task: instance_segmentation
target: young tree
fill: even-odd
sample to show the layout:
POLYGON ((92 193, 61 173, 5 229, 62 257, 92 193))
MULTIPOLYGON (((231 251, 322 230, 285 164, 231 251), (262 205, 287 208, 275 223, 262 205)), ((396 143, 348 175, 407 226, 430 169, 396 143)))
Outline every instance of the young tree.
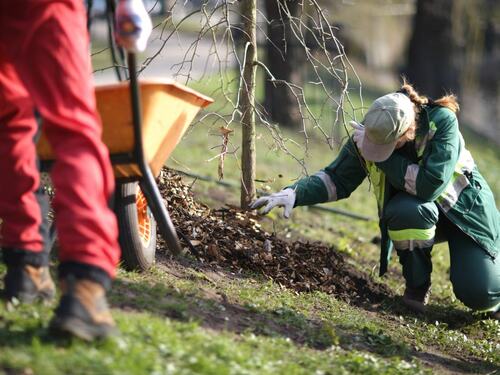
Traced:
MULTIPOLYGON (((279 59, 269 58, 265 61, 258 60, 257 47, 257 30, 264 41, 272 39, 266 35, 268 20, 263 9, 257 9, 257 0, 215 1, 201 0, 200 5, 186 12, 183 1, 175 0, 172 10, 172 16, 165 19, 155 27, 149 54, 141 64, 140 73, 149 68, 160 68, 163 73, 169 68, 156 59, 167 50, 173 69, 172 76, 188 84, 195 80, 200 90, 205 82, 211 82, 210 89, 206 94, 215 97, 216 101, 200 121, 207 123, 212 119, 212 133, 222 137, 222 143, 210 148, 218 153, 206 161, 218 159, 219 178, 223 177, 225 157, 229 155, 236 157, 241 167, 241 206, 246 207, 255 197, 256 156, 255 137, 256 119, 273 143, 268 146, 280 150, 300 164, 303 173, 307 173, 305 158, 307 154, 310 134, 316 133, 324 138, 332 148, 343 141, 336 137, 335 129, 345 126, 347 120, 355 117, 362 111, 354 106, 348 94, 354 90, 361 95, 361 84, 339 41, 335 35, 336 29, 332 24, 328 13, 317 0, 308 0, 306 13, 302 7, 303 2, 288 0, 266 0, 278 6, 282 30, 278 39, 282 41, 274 45, 274 51, 281 51, 279 59), (290 116, 290 112, 295 112, 293 120, 283 120, 278 123, 262 105, 256 101, 256 71, 257 67, 270 85, 276 86, 273 90, 283 90, 286 103, 273 101, 272 107, 290 116), (282 135, 279 125, 292 124, 300 126, 295 135, 282 135), (241 126, 242 132, 241 147, 234 146, 232 128, 241 126), (302 82, 294 69, 301 65, 308 68, 308 83, 302 82), (182 30, 190 20, 195 20, 201 28, 195 33, 182 30), (261 23, 257 24, 257 14, 261 15, 261 23), (292 53, 289 47, 294 44, 292 53)), ((280 20, 274 19, 268 22, 279 28, 280 20)))
POLYGON ((242 208, 247 208, 256 197, 255 178, 256 153, 255 150, 255 82, 257 54, 256 24, 257 16, 257 7, 256 0, 242 0, 243 31, 244 49, 243 72, 242 82, 240 84, 240 104, 239 108, 241 115, 242 137, 242 170, 241 193, 241 199, 240 203, 242 208))

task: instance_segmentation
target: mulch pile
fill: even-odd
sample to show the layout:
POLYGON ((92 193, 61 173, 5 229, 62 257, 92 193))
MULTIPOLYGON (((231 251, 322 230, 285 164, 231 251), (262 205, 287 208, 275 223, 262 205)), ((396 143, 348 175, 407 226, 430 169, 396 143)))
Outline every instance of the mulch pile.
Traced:
MULTIPOLYGON (((203 263, 214 264, 229 268, 235 272, 251 271, 272 279, 281 285, 299 291, 321 291, 334 295, 338 298, 356 304, 380 302, 386 296, 391 294, 388 288, 381 284, 375 282, 346 262, 342 254, 331 247, 319 242, 286 241, 263 230, 259 223, 259 217, 250 212, 246 212, 234 207, 228 207, 214 210, 195 201, 188 185, 183 182, 181 177, 170 170, 164 168, 159 179, 159 186, 174 224, 182 235, 181 244, 203 263)), ((160 246, 164 246, 160 239, 160 246)))

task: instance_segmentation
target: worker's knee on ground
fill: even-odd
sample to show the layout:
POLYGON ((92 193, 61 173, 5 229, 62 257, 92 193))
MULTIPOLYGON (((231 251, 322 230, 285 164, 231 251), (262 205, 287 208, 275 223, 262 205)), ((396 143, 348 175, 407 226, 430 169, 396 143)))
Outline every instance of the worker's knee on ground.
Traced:
POLYGON ((466 306, 477 311, 489 310, 500 304, 500 291, 498 283, 485 275, 480 275, 478 272, 469 276, 465 275, 461 275, 460 277, 452 278, 453 289, 455 296, 466 306))
POLYGON ((450 279, 453 285, 453 289, 456 296, 460 301, 468 307, 475 310, 489 310, 500 304, 500 259, 493 259, 474 241, 469 237, 462 234, 457 230, 449 240, 451 268, 450 269, 450 279))
POLYGON ((406 193, 398 193, 389 201, 384 211, 384 216, 387 221, 389 229, 395 230, 413 228, 429 228, 437 223, 439 216, 438 208, 434 202, 427 202, 406 193))

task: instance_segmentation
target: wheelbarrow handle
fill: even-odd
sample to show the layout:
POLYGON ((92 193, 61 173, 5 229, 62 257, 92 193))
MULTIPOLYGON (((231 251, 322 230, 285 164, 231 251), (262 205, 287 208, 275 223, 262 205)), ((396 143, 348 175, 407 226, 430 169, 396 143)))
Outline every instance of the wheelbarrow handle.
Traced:
POLYGON ((152 172, 145 158, 143 150, 142 131, 142 118, 140 92, 137 75, 136 60, 136 55, 133 53, 127 53, 127 60, 129 72, 132 115, 132 119, 134 131, 134 156, 141 172, 142 177, 139 182, 141 188, 158 226, 159 231, 166 242, 169 249, 174 255, 180 254, 181 248, 177 234, 169 215, 168 211, 164 203, 152 172))

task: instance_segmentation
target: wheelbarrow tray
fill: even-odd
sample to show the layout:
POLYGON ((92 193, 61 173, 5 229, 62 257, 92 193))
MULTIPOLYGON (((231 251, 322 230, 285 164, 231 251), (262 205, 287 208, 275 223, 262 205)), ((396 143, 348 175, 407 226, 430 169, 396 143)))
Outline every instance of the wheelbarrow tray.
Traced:
MULTIPOLYGON (((213 102, 212 99, 178 83, 166 80, 147 80, 139 83, 141 93, 143 150, 145 159, 149 165, 153 174, 157 176, 165 162, 200 109, 213 102)), ((128 82, 100 85, 95 87, 97 106, 103 125, 102 139, 109 150, 116 178, 140 178, 141 173, 136 161, 134 133, 129 86, 128 82)), ((43 133, 37 146, 38 154, 43 162, 54 160, 54 154, 46 137, 43 133)))

